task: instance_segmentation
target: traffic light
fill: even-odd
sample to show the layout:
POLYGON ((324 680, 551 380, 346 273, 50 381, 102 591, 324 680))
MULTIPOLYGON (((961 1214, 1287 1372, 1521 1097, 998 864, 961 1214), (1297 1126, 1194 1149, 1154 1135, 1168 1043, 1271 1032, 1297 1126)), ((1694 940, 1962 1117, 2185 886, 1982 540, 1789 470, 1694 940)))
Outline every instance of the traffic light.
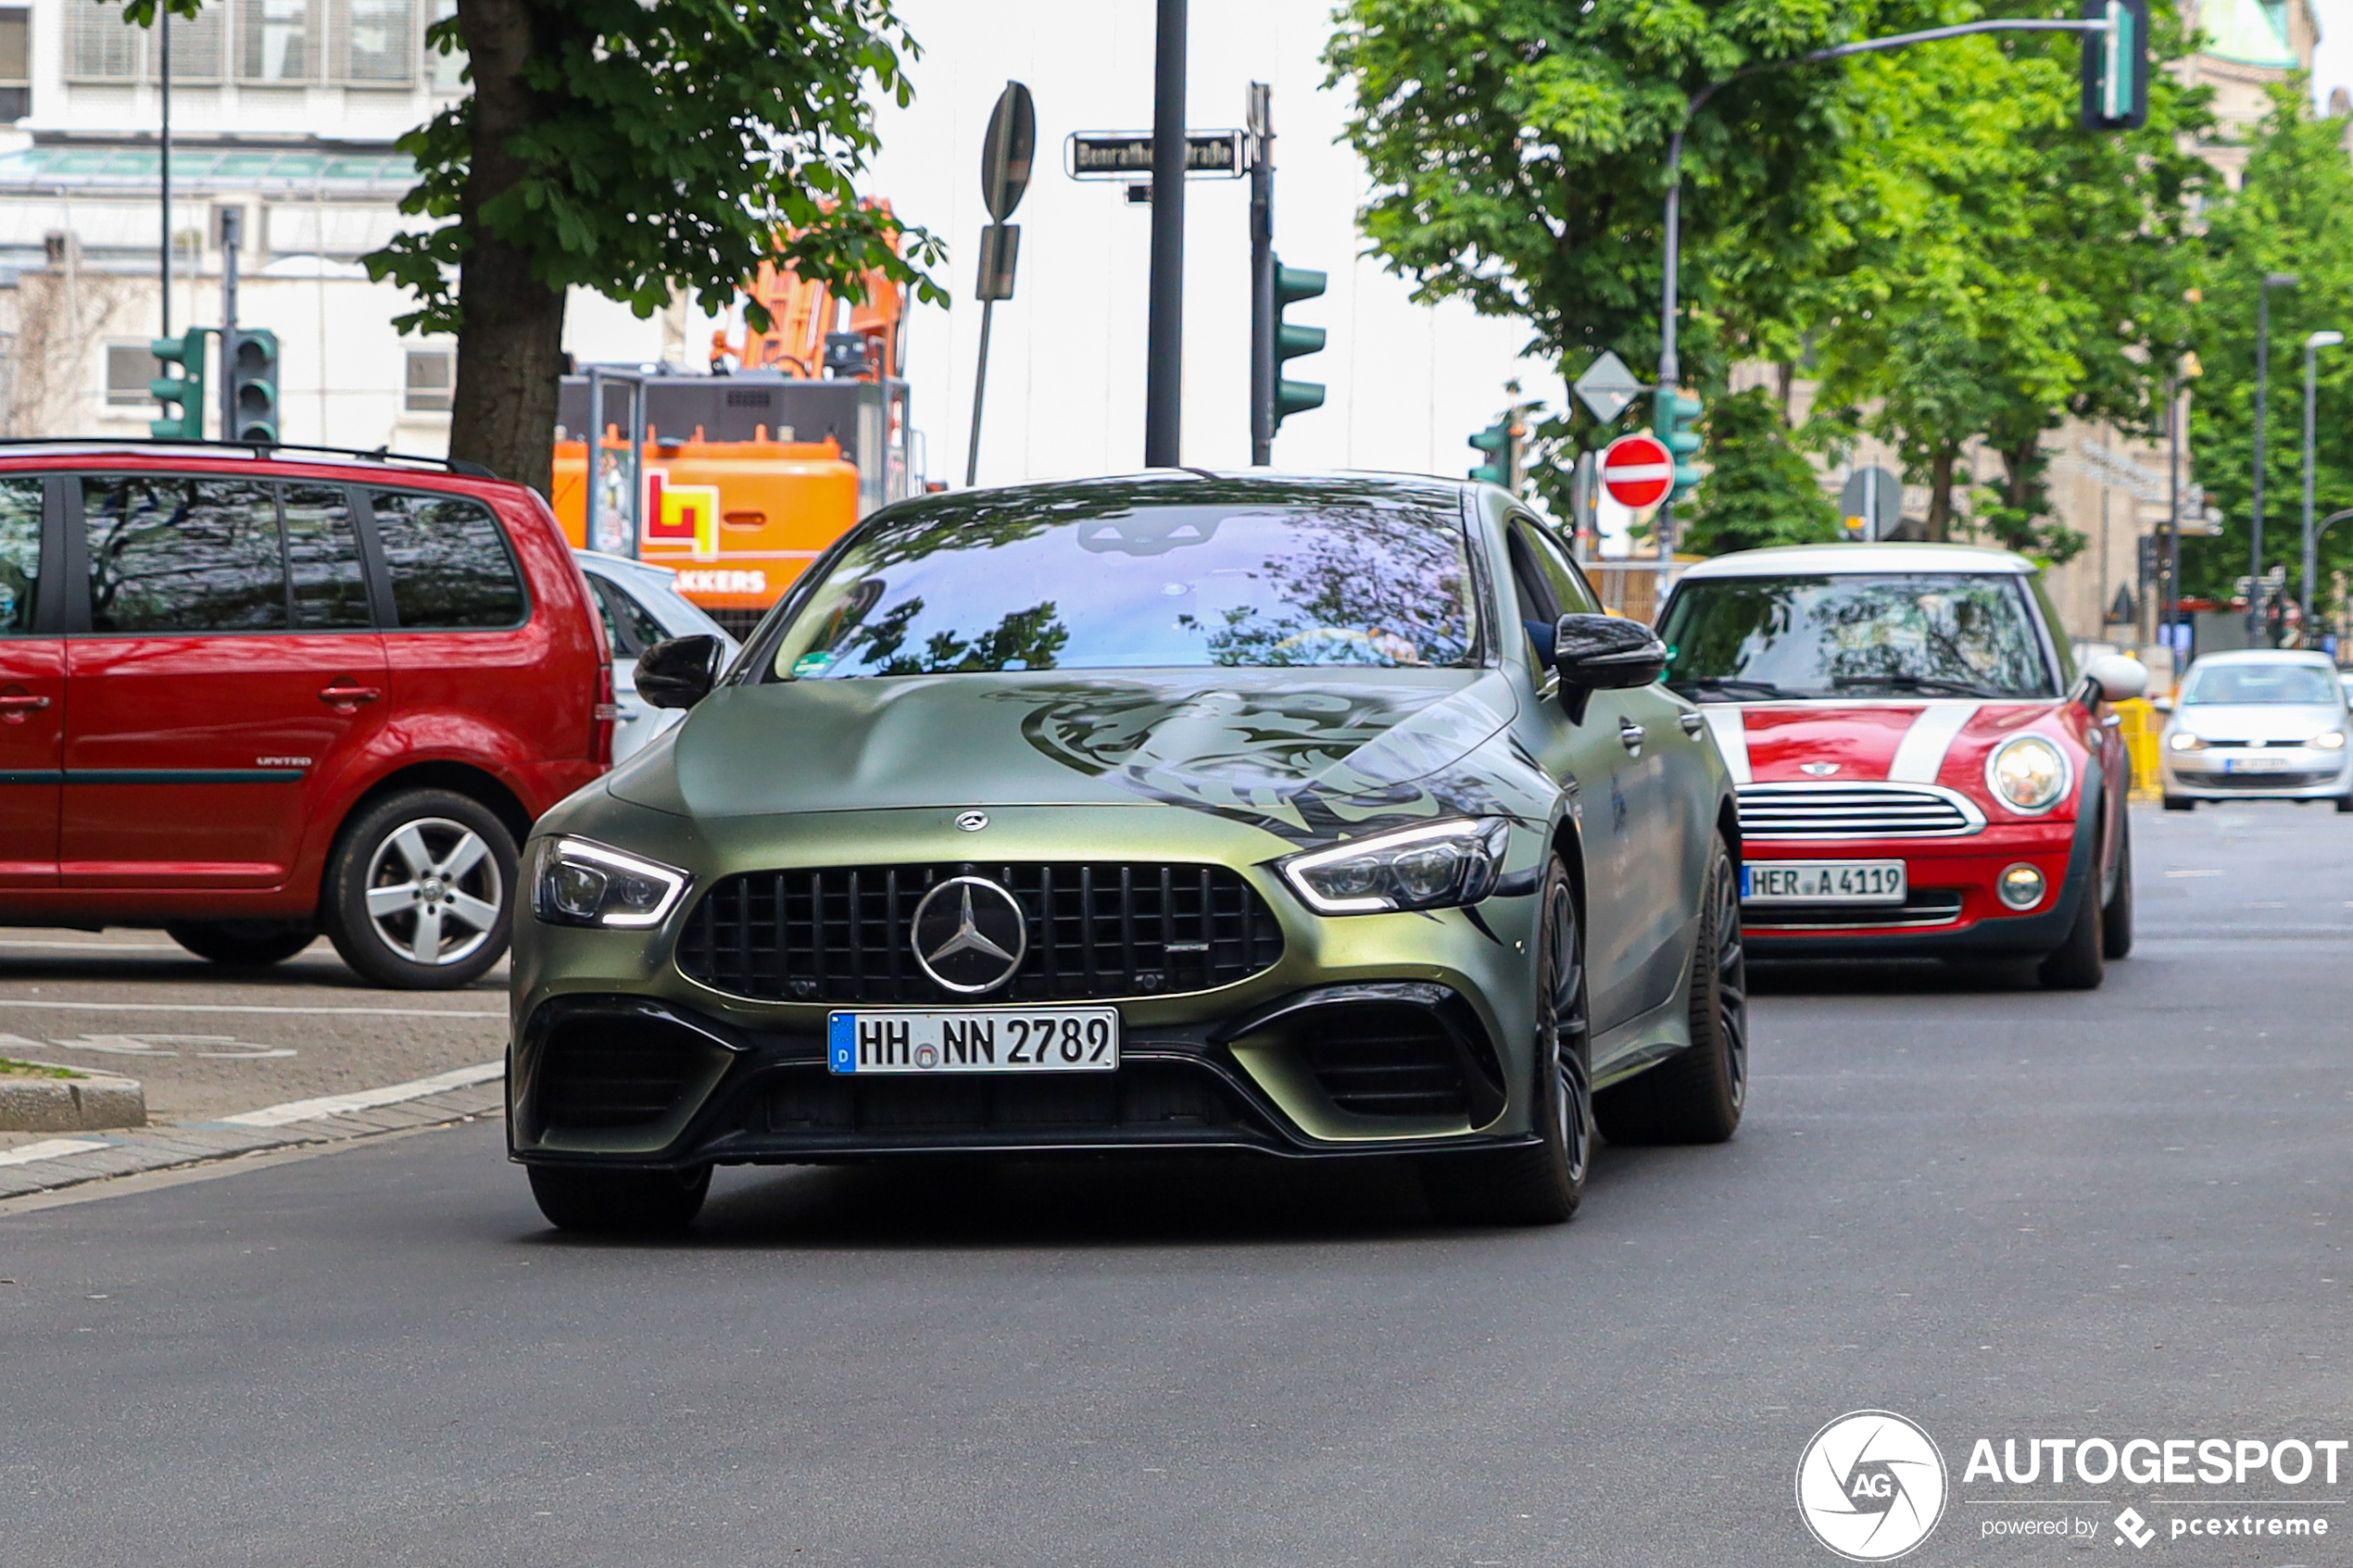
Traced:
POLYGON ((151 435, 157 439, 203 440, 205 428, 207 329, 191 329, 182 336, 150 340, 151 355, 166 364, 179 367, 179 374, 151 378, 150 394, 159 402, 177 408, 175 416, 150 420, 151 435))
POLYGON ((1514 441, 1516 433, 1512 413, 1505 412, 1495 423, 1470 437, 1467 444, 1489 457, 1487 461, 1468 470, 1470 479, 1511 488, 1515 465, 1514 441))
POLYGON ((234 432, 223 434, 226 440, 275 445, 279 438, 279 344, 273 331, 240 329, 235 332, 235 345, 227 371, 234 413, 234 432))
POLYGON ((1701 450, 1702 438, 1695 427, 1704 407, 1700 400, 1672 388, 1661 387, 1655 395, 1653 433, 1667 449, 1674 462, 1673 487, 1667 500, 1670 503, 1682 497, 1700 483, 1700 472, 1689 461, 1701 450))
POLYGON ((2088 131, 2138 130, 2147 121, 2149 63, 2149 7, 2146 0, 2084 0, 2082 18, 2107 23, 2105 31, 2082 32, 2081 123, 2088 131))
POLYGON ((1290 305, 1325 295, 1327 281, 1326 272, 1283 266, 1277 259, 1275 266, 1276 334, 1274 352, 1277 377, 1274 400, 1274 423, 1277 428, 1287 416, 1322 407, 1327 395, 1324 383, 1286 379, 1281 375, 1285 360, 1321 351, 1327 342, 1325 329, 1282 320, 1282 314, 1290 305))

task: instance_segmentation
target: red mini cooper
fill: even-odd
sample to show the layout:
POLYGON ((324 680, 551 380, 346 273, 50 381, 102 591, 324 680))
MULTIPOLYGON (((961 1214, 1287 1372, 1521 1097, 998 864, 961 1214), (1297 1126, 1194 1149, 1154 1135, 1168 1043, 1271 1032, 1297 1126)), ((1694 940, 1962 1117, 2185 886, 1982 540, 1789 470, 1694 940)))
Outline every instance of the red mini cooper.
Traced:
POLYGON ((2080 671, 2031 562, 2008 552, 1946 545, 1834 545, 1765 549, 1716 558, 1688 570, 1660 617, 1670 687, 1700 703, 1738 787, 1742 830, 1743 930, 1755 958, 2032 956, 2047 986, 2085 989, 2100 985, 2106 959, 2124 957, 2132 943, 2127 756, 2110 704, 2141 695, 2146 672, 2135 660, 2105 655, 2080 671))

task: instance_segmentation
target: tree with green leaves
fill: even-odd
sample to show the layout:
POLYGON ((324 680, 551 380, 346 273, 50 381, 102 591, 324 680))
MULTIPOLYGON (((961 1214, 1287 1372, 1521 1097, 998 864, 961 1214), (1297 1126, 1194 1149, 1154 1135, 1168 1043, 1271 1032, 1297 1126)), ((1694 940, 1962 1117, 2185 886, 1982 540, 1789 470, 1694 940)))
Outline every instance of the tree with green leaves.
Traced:
POLYGON ((1840 536, 1838 511, 1812 464, 1792 444, 1780 403, 1768 388, 1758 387, 1712 402, 1704 419, 1706 450, 1712 466, 1692 498, 1681 547, 1693 554, 1712 555, 1770 546, 1835 542, 1840 536))
MULTIPOLYGON (((2204 296, 2196 319, 2196 349, 2204 373, 2194 383, 2190 470, 2225 516, 2222 537, 2183 541, 2183 590, 2189 596, 2228 599, 2236 579, 2249 572, 2259 291, 2266 275, 2291 272, 2299 283, 2271 291, 2271 345, 2266 451, 2266 567, 2286 563, 2292 585, 2301 573, 2303 345, 2309 332, 2334 329, 2353 337, 2353 167, 2344 148, 2349 121, 2315 114, 2301 82, 2277 87, 2271 114, 2256 130, 2239 187, 2220 194, 2206 213, 2204 296)), ((2353 347, 2320 350, 2315 517, 2353 506, 2353 347)), ((2353 570, 2353 524, 2341 524, 2322 542, 2321 587, 2333 571, 2353 570)))
MULTIPOLYGON (((869 92, 911 98, 903 64, 917 49, 886 0, 457 0, 455 13, 428 30, 430 46, 466 54, 471 94, 399 142, 421 170, 402 210, 434 221, 366 258, 372 276, 395 280, 415 294, 418 308, 398 320, 403 330, 454 333, 458 341, 450 453, 546 490, 550 483, 566 290, 585 286, 651 316, 683 287, 715 309, 732 303, 761 261, 772 258, 856 298, 870 270, 944 300, 922 270, 941 258, 938 245, 859 200, 854 182, 875 142, 869 92)), ((126 0, 125 18, 148 25, 160 4, 194 17, 202 0, 126 0)), ((747 299, 755 326, 766 327, 765 312, 747 299)))

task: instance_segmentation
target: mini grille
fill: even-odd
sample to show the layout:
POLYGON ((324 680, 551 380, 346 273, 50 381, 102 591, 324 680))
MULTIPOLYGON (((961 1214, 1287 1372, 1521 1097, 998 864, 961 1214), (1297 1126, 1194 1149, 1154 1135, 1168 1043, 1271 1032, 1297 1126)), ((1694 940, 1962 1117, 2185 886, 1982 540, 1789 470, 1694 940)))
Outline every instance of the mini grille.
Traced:
POLYGON ((1903 906, 1775 905, 1752 909, 1743 913, 1743 930, 1818 930, 1851 928, 1887 929, 1950 924, 1961 919, 1963 897, 1957 890, 1914 890, 1903 906))
POLYGON ((1282 934, 1268 906, 1240 875, 1227 869, 1203 866, 985 863, 824 869, 744 873, 716 882, 687 921, 678 946, 678 966, 688 977, 729 994, 770 1000, 963 1004, 1111 998, 1195 991, 1241 981, 1272 966, 1283 954, 1282 934), (1028 952, 1012 983, 984 997, 962 997, 936 985, 914 961, 908 933, 916 905, 929 886, 961 873, 989 877, 1012 891, 1028 915, 1028 952))
POLYGON ((1959 796, 1934 788, 1879 784, 1766 784, 1741 786, 1738 792, 1742 833, 1747 838, 1802 839, 1954 836, 1975 833, 1983 827, 1983 816, 1959 796))

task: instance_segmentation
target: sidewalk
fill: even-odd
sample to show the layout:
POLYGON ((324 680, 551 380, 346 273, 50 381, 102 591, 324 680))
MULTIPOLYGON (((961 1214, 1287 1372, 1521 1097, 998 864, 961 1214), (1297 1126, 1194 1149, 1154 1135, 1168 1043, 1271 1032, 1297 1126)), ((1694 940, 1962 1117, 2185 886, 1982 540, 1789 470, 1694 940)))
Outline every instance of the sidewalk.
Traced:
POLYGON ((206 1123, 56 1137, 0 1149, 0 1200, 112 1177, 156 1171, 295 1146, 338 1142, 418 1127, 468 1121, 504 1111, 504 1062, 498 1060, 379 1088, 288 1102, 206 1123))

